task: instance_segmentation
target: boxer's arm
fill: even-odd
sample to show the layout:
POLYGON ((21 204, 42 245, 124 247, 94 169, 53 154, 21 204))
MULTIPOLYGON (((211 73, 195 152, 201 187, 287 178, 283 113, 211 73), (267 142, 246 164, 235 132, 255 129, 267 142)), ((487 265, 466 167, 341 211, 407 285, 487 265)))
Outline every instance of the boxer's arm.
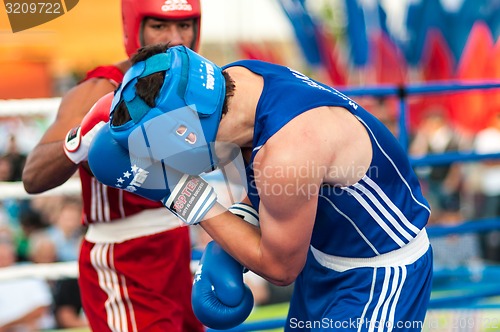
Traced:
POLYGON ((288 148, 286 144, 271 147, 269 141, 261 150, 254 161, 255 183, 258 189, 260 198, 259 212, 260 220, 260 228, 251 225, 226 212, 219 206, 212 209, 200 224, 215 241, 220 244, 222 248, 243 265, 272 283, 282 286, 292 283, 305 265, 317 208, 319 187, 323 180, 324 175, 320 172, 327 169, 319 158, 325 154, 316 150, 307 148, 308 144, 288 144, 294 149, 288 148), (283 169, 304 169, 308 165, 317 165, 317 170, 305 176, 284 175, 283 169), (282 174, 282 176, 273 176, 273 174, 282 174))
MULTIPOLYGON (((192 292, 192 304, 194 312, 198 319, 206 326, 216 329, 226 329, 234 327, 241 324, 246 320, 252 309, 254 303, 253 294, 249 288, 244 282, 243 273, 246 272, 243 266, 228 254, 215 242, 211 241, 206 248, 195 275, 192 292)), ((233 204, 228 210, 230 212, 249 223, 256 226, 259 224, 258 213, 251 205, 242 202, 233 204)))
POLYGON ((67 133, 72 128, 79 124, 85 115, 99 98, 108 93, 114 91, 114 85, 106 79, 91 79, 76 86, 65 95, 62 100, 55 120, 44 134, 39 142, 29 154, 23 172, 23 183, 26 191, 33 194, 42 192, 56 187, 67 181, 74 173, 78 167, 65 156, 62 146, 67 133))

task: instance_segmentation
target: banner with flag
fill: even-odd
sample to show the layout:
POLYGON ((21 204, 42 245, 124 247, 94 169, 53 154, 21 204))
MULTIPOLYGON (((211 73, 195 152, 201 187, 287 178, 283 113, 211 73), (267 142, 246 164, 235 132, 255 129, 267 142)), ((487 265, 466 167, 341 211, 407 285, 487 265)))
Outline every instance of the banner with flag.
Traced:
POLYGON ((281 6, 293 27, 294 33, 300 47, 309 65, 316 67, 320 66, 322 61, 321 58, 319 43, 317 39, 317 24, 306 8, 305 0, 278 0, 281 6))
POLYGON ((337 86, 346 86, 348 79, 348 69, 342 60, 337 51, 337 46, 336 41, 333 35, 323 28, 317 28, 317 36, 319 41, 320 51, 323 66, 328 76, 331 85, 337 86))
MULTIPOLYGON (((455 73, 455 64, 453 55, 450 50, 447 43, 439 29, 431 28, 427 33, 426 41, 422 53, 421 66, 420 64, 422 78, 425 82, 448 81, 453 80, 455 73)), ((452 104, 454 99, 454 95, 447 93, 439 93, 437 94, 428 94, 413 97, 410 109, 409 119, 410 125, 412 130, 419 125, 426 113, 430 110, 441 110, 446 119, 451 121, 452 104)))
MULTIPOLYGON (((464 82, 475 82, 484 80, 487 68, 487 64, 494 49, 494 41, 488 26, 482 21, 477 21, 474 25, 470 33, 459 63, 456 76, 457 79, 464 82)), ((483 128, 488 116, 489 103, 485 98, 485 91, 471 91, 458 94, 454 97, 453 108, 453 118, 456 124, 464 131, 474 133, 483 128)))
POLYGON ((402 44, 406 60, 411 65, 417 67, 420 63, 423 49, 426 42, 427 32, 432 28, 437 29, 441 31, 445 30, 445 13, 439 0, 421 0, 412 3, 407 9, 405 26, 408 36, 407 41, 402 44))
POLYGON ((267 43, 245 42, 238 42, 237 46, 238 46, 239 51, 244 59, 259 60, 274 63, 280 64, 284 64, 280 56, 274 51, 273 46, 267 43))
POLYGON ((350 47, 350 59, 355 67, 363 67, 368 64, 369 58, 368 49, 369 51, 367 32, 363 8, 358 2, 357 0, 346 0, 344 3, 345 5, 347 21, 346 33, 350 47))

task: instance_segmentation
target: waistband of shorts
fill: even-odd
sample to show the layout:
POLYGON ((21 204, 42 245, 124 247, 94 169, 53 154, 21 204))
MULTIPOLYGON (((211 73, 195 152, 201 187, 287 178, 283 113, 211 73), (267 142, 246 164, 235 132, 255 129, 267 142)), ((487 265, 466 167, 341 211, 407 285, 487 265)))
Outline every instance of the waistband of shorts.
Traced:
POLYGON ((311 250, 315 258, 320 265, 338 272, 343 272, 351 269, 363 267, 374 267, 397 266, 409 265, 415 262, 427 252, 430 244, 425 228, 424 228, 408 243, 402 247, 393 251, 373 257, 367 258, 355 258, 335 256, 324 253, 311 246, 311 250))
POLYGON ((165 231, 174 229, 179 227, 183 227, 181 222, 175 215, 165 208, 161 207, 156 209, 148 209, 128 217, 104 223, 94 223, 89 225, 85 237, 86 240, 93 243, 118 243, 141 237, 160 233, 165 231))

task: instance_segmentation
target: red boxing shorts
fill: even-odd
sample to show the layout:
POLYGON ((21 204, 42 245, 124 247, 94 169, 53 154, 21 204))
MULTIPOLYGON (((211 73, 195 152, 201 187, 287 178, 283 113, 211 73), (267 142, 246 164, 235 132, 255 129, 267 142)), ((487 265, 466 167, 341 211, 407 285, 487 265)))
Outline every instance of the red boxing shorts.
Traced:
POLYGON ((190 270, 191 248, 188 227, 179 227, 174 229, 117 243, 94 243, 84 240, 82 244, 79 263, 79 282, 84 311, 93 331, 105 332, 110 331, 131 332, 204 331, 203 327, 195 317, 191 307, 192 274, 190 270))

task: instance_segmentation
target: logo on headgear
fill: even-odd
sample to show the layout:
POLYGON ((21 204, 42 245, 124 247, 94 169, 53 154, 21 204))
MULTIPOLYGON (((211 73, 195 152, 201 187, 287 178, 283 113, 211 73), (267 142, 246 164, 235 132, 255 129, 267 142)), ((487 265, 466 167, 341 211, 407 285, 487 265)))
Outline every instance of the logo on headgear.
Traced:
POLYGON ((163 160, 167 165, 181 171, 184 171, 191 174, 195 174, 208 169, 212 163, 210 149, 210 145, 205 138, 203 134, 203 128, 198 114, 195 110, 195 106, 191 104, 191 107, 184 107, 167 112, 146 121, 141 125, 132 130, 128 138, 128 149, 131 155, 140 158, 150 158, 157 161, 163 160))
POLYGON ((187 0, 166 0, 163 6, 162 5, 162 10, 166 12, 171 11, 192 11, 193 9, 191 4, 189 4, 187 0))
POLYGON ((205 63, 206 72, 207 76, 207 80, 205 86, 205 88, 210 90, 214 90, 215 81, 214 72, 214 68, 210 63, 206 62, 205 63))

